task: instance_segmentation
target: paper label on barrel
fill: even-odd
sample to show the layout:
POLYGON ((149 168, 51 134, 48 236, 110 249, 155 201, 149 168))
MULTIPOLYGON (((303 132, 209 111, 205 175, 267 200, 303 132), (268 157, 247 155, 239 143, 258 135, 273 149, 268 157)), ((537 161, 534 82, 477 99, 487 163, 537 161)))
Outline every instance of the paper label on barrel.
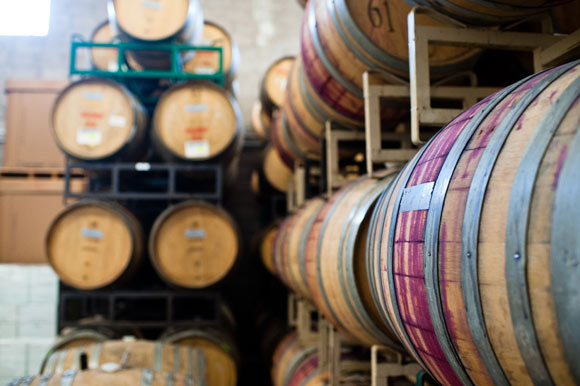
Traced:
POLYGON ((285 91, 287 86, 287 78, 286 78, 279 77, 275 78, 275 83, 277 83, 281 91, 285 91))
POLYGON ((83 97, 85 100, 96 101, 102 101, 104 100, 104 96, 102 93, 96 92, 85 92, 83 93, 83 97))
POLYGON ((100 129, 96 128, 79 128, 77 132, 77 136, 76 140, 78 145, 94 146, 99 146, 102 142, 102 134, 100 129))
POLYGON ((93 239, 99 240, 103 239, 104 235, 102 230, 91 228, 82 228, 81 231, 81 235, 88 238, 93 239))
POLYGON ((122 116, 116 115, 111 115, 109 119, 109 124, 114 127, 125 127, 126 125, 126 118, 122 116))
POLYGON ((162 5, 161 6, 161 2, 146 0, 145 0, 141 2, 141 5, 142 7, 154 10, 160 10, 162 5))
POLYGON ((112 61, 112 60, 108 62, 108 71, 115 72, 117 72, 119 69, 118 62, 116 61, 112 61))
POLYGON ((194 141, 189 141, 185 142, 185 154, 187 158, 199 158, 208 157, 210 154, 210 148, 209 141, 205 140, 196 140, 194 141))
POLYGON ((204 229, 186 229, 185 234, 186 238, 191 239, 202 239, 206 237, 206 233, 204 229))
POLYGON ((196 67, 194 72, 197 74, 211 75, 216 73, 216 69, 212 67, 203 66, 199 66, 197 67, 196 67))
POLYGON ((186 105, 185 107, 185 111, 189 113, 198 113, 207 112, 208 110, 208 106, 203 104, 196 105, 192 104, 190 105, 186 105))

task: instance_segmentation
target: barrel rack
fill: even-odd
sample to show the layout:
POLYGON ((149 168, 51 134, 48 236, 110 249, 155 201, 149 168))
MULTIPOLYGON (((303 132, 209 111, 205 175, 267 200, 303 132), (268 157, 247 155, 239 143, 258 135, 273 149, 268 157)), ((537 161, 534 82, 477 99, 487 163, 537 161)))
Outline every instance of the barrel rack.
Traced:
MULTIPOLYGON (((159 330, 174 326, 187 326, 194 322, 198 324, 214 324, 220 316, 218 309, 222 296, 215 290, 186 291, 168 287, 155 276, 153 285, 149 288, 143 288, 137 283, 128 283, 117 288, 87 292, 70 288, 61 282, 59 288, 58 328, 95 326, 129 330, 134 329, 159 330), (132 318, 126 310, 137 307, 143 309, 152 309, 153 313, 140 314, 137 318, 132 318), (90 319, 99 314, 103 319, 90 319), (183 313, 183 308, 192 311, 183 313)), ((145 204, 147 208, 189 199, 198 199, 212 202, 218 205, 222 205, 224 178, 222 165, 215 163, 188 164, 147 162, 127 163, 117 161, 81 162, 66 158, 64 201, 82 199, 99 199, 121 201, 135 205, 145 204), (88 187, 85 192, 72 191, 72 182, 80 173, 87 177, 88 187)), ((154 107, 158 100, 159 95, 144 92, 141 83, 150 81, 167 87, 176 82, 190 80, 209 80, 222 88, 226 84, 223 69, 223 49, 219 47, 178 44, 154 44, 131 42, 97 43, 89 42, 73 37, 70 56, 69 77, 101 77, 114 80, 125 85, 148 107, 154 107), (126 50, 167 51, 171 58, 171 68, 167 70, 132 70, 125 64, 126 50), (182 68, 181 53, 185 51, 216 51, 219 55, 219 70, 213 74, 185 73, 182 68), (89 67, 81 65, 78 50, 89 50, 94 48, 116 49, 118 53, 117 65, 107 70, 98 70, 89 63, 89 67)))
POLYGON ((569 35, 554 35, 550 18, 546 15, 525 20, 539 22, 542 33, 517 32, 469 27, 454 19, 423 7, 416 7, 408 15, 409 66, 410 83, 394 77, 369 71, 363 75, 363 91, 365 102, 365 127, 367 172, 372 176, 374 164, 386 162, 408 161, 414 154, 414 150, 402 147, 399 151, 381 148, 380 99, 408 99, 410 103, 410 120, 404 124, 404 131, 409 135, 413 145, 420 146, 431 136, 425 127, 442 127, 463 111, 462 109, 432 107, 432 98, 460 101, 464 110, 499 89, 478 86, 475 78, 470 86, 453 86, 431 83, 429 69, 429 46, 433 44, 450 45, 462 45, 472 47, 532 52, 534 69, 537 72, 562 63, 580 52, 580 29, 569 35), (418 21, 417 15, 427 15, 446 24, 445 28, 423 25, 418 21))

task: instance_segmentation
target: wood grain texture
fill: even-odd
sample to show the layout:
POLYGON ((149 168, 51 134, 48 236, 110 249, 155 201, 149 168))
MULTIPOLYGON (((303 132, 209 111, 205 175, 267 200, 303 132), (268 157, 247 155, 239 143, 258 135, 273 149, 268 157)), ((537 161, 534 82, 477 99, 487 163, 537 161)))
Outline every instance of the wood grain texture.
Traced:
POLYGON ((141 228, 136 219, 127 211, 117 204, 95 201, 84 201, 72 205, 62 211, 55 219, 47 232, 46 241, 46 248, 49 263, 63 282, 78 289, 91 290, 108 286, 120 280, 123 276, 131 274, 138 264, 142 256, 142 249, 143 237, 141 228))
POLYGON ((76 81, 63 90, 55 102, 52 113, 51 126, 56 143, 63 152, 76 159, 93 161, 120 156, 134 160, 141 153, 147 122, 147 116, 144 108, 130 92, 123 86, 110 80, 95 78, 76 81))
POLYGON ((240 239, 237 226, 231 217, 223 210, 210 204, 198 201, 188 201, 169 207, 158 217, 153 227, 149 240, 149 253, 154 266, 162 278, 170 283, 187 288, 204 288, 215 284, 224 278, 232 269, 237 259, 240 248, 240 239))

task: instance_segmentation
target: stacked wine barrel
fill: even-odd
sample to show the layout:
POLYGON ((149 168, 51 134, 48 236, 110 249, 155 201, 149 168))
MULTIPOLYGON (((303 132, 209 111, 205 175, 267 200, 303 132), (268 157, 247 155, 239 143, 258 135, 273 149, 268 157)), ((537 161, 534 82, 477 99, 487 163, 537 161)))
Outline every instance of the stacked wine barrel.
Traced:
POLYGON ((182 384, 217 386, 235 386, 237 382, 238 355, 230 336, 222 330, 196 327, 182 330, 169 330, 157 341, 137 340, 132 337, 117 340, 112 332, 100 332, 96 330, 73 330, 60 337, 48 352, 37 376, 23 378, 14 382, 15 385, 28 385, 37 380, 42 384, 67 381, 72 385, 101 385, 106 381, 112 384, 144 384, 159 385, 182 384))
POLYGON ((318 198, 308 201, 303 208, 282 223, 272 249, 276 272, 291 289, 311 300, 338 330, 364 344, 385 344, 411 354, 437 381, 444 385, 495 384, 575 384, 580 382, 580 364, 577 353, 580 286, 579 206, 575 197, 579 194, 580 114, 580 60, 531 76, 491 96, 464 112, 433 137, 402 170, 387 170, 371 178, 363 177, 343 188, 326 200, 318 198))

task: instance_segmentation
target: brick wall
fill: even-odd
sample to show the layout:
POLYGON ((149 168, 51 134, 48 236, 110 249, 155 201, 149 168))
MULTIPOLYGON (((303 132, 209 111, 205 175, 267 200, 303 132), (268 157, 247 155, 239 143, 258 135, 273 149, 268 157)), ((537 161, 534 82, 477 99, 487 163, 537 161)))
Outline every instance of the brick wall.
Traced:
MULTIPOLYGON (((220 24, 230 32, 240 47, 242 61, 239 76, 240 92, 238 97, 244 116, 245 126, 249 127, 249 117, 252 104, 257 97, 260 79, 269 64, 280 56, 297 54, 299 47, 299 33, 302 10, 295 0, 201 0, 206 19, 220 24)), ((47 37, 10 37, 0 36, 0 84, 3 85, 6 78, 30 78, 65 79, 68 73, 69 51, 69 44, 72 33, 78 33, 88 38, 96 25, 106 18, 106 0, 52 0, 50 30, 47 37)), ((1 93, 0 98, 0 128, 4 126, 5 95, 1 93)))

